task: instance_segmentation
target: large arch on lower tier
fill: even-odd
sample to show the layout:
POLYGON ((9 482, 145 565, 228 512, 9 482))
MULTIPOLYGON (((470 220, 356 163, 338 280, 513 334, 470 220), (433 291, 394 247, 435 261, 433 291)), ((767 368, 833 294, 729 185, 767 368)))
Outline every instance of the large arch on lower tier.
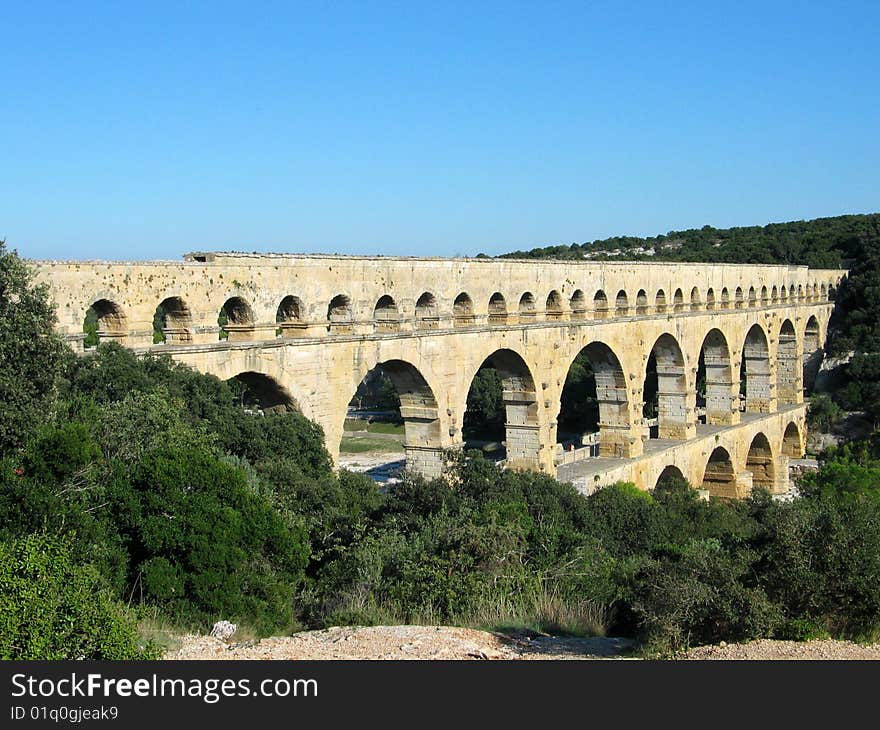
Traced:
POLYGON ((670 334, 664 333, 658 337, 651 349, 646 364, 646 374, 643 392, 644 400, 643 415, 649 419, 657 418, 657 430, 649 429, 649 436, 654 436, 658 438, 683 440, 692 437, 695 432, 695 425, 693 409, 689 402, 690 396, 683 352, 676 338, 670 334))
POLYGON ((565 383, 561 392, 557 421, 562 425, 566 425, 572 407, 590 411, 580 429, 582 433, 599 432, 599 453, 603 456, 630 456, 629 444, 632 434, 630 407, 627 395, 627 381, 620 360, 610 346, 600 341, 594 341, 579 350, 566 369, 565 383), (571 393, 574 386, 572 379, 580 369, 588 372, 579 376, 591 382, 579 386, 581 393, 571 393), (570 402, 573 396, 580 399, 587 398, 595 399, 595 407, 580 402, 576 403, 570 402))
POLYGON ((280 382, 270 375, 254 371, 243 371, 229 378, 245 386, 242 395, 242 406, 256 408, 264 412, 287 412, 294 411, 302 413, 302 409, 290 393, 280 382))
POLYGON ((750 445, 745 464, 745 470, 751 474, 752 488, 762 488, 771 492, 776 491, 777 481, 777 466, 769 440, 764 433, 760 432, 755 435, 750 445))
POLYGON ((663 468, 653 487, 654 491, 662 490, 671 486, 683 485, 688 483, 686 478, 682 471, 675 465, 668 465, 663 468))
POLYGON ((739 409, 730 348, 726 337, 719 329, 713 328, 704 337, 698 359, 698 368, 696 388, 697 392, 697 406, 705 409, 704 422, 709 425, 728 425, 737 422, 739 409))
POLYGON ((710 497, 733 499, 744 496, 738 488, 738 482, 735 469, 729 452, 723 447, 718 446, 714 449, 710 455, 704 470, 700 488, 707 491, 710 497))
POLYGON ((801 431, 796 422, 792 421, 786 427, 783 436, 781 447, 781 453, 787 457, 797 459, 803 457, 805 451, 801 431))
MULTIPOLYGON (((494 351, 485 358, 467 382, 470 390, 482 370, 494 370, 500 383, 504 422, 505 461, 510 468, 526 470, 538 470, 540 466, 540 429, 535 381, 530 368, 521 355, 512 350, 503 348, 494 351)), ((467 426, 468 412, 467 406, 462 416, 462 433, 467 426)))
MULTIPOLYGON (((364 387, 381 389, 391 383, 398 403, 389 403, 389 409, 397 412, 398 421, 391 417, 390 421, 403 425, 403 440, 402 449, 405 455, 405 469, 429 478, 439 477, 443 470, 440 417, 434 391, 418 368, 408 362, 398 359, 388 359, 375 364, 360 380, 352 394, 353 398, 349 403, 349 409, 364 387)), ((349 414, 347 409, 343 416, 343 422, 349 414)), ((358 414, 352 411, 352 418, 358 414)), ((395 460, 389 456, 389 461, 395 460)))

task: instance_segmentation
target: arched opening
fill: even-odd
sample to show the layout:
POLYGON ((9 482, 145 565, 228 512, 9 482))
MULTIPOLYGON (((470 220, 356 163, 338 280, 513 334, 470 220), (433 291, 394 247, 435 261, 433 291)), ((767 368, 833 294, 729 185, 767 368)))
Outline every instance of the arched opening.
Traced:
POLYGON ((820 334, 819 323, 815 316, 811 316, 808 320, 805 328, 803 348, 803 369, 802 373, 804 389, 808 392, 812 392, 818 372, 824 357, 824 352, 820 334))
POLYGON ((786 318, 781 325, 778 343, 777 358, 777 397, 780 404, 793 405, 802 402, 803 382, 802 384, 803 370, 799 358, 797 336, 792 322, 786 318))
POLYGON ((467 327, 472 325, 474 321, 474 312, 473 303, 470 297, 466 292, 461 292, 455 299, 453 305, 453 323, 454 327, 467 327))
POLYGON ((673 306, 674 312, 680 312, 684 310, 684 298, 682 290, 680 288, 675 290, 673 301, 673 306))
POLYGON ((735 309, 742 309, 744 305, 744 296, 743 291, 741 287, 737 287, 735 291, 735 309))
POLYGON ((557 442, 562 444, 564 450, 590 449, 590 455, 614 456, 629 456, 626 444, 631 431, 627 395, 626 381, 620 361, 611 349, 602 342, 594 342, 582 349, 574 359, 568 369, 560 400, 560 409, 557 418, 557 442))
POLYGON ((415 328, 418 330, 432 330, 439 328, 439 311, 436 299, 432 293, 425 292, 421 294, 416 303, 415 310, 415 328))
POLYGON ((700 293, 698 287, 694 286, 692 289, 690 295, 690 307, 692 311, 700 310, 701 302, 700 293))
POLYGON ((660 474, 654 486, 654 491, 663 491, 676 490, 682 488, 689 488, 689 483, 679 468, 673 465, 667 465, 660 474))
POLYGON ((304 320, 304 307, 299 297, 288 295, 280 302, 276 312, 276 335, 285 338, 291 338, 303 334, 306 326, 304 320))
POLYGON ((829 285, 828 290, 828 301, 833 302, 836 300, 837 291, 834 286, 829 285))
POLYGON ((696 386, 696 402, 700 422, 711 425, 726 425, 734 422, 734 413, 738 412, 738 405, 729 346, 725 336, 719 329, 712 329, 705 337, 700 350, 696 386))
POLYGON ((796 291, 796 299, 799 303, 800 302, 804 301, 804 291, 803 286, 799 284, 796 291))
POLYGON ((785 301, 787 301, 788 297, 788 291, 785 285, 783 284, 780 288, 780 300, 784 302, 785 301))
POLYGON ((655 298, 655 309, 657 313, 665 313, 667 309, 667 303, 666 296, 664 290, 661 289, 656 292, 655 298))
POLYGON ((616 294, 615 311, 616 316, 625 316, 628 314, 629 310, 628 298, 625 290, 621 290, 616 294))
POLYGON ((562 319, 563 313, 562 299, 558 291, 552 290, 546 299, 545 310, 545 319, 553 321, 562 319))
POLYGON ((739 493, 735 471, 728 451, 722 447, 716 447, 711 454, 705 468, 701 488, 707 491, 710 497, 729 499, 734 499, 745 495, 739 493))
POLYGON ((500 292, 494 292, 490 298, 488 306, 488 321, 490 325, 498 325, 507 323, 508 319, 507 314, 506 300, 500 292))
POLYGON ((123 337, 127 334, 126 327, 126 318, 120 306, 114 302, 106 299, 100 299, 93 303, 86 312, 83 325, 83 331, 85 335, 82 346, 87 349, 97 346, 101 341, 116 340, 123 337))
POLYGON ((353 333, 353 311, 350 298, 344 294, 340 294, 333 297, 328 306, 327 316, 328 322, 328 332, 335 334, 348 334, 353 333))
POLYGON ((286 389, 276 380, 270 376, 258 372, 248 371, 234 376, 229 382, 236 382, 237 397, 241 405, 250 410, 266 413, 279 413, 295 411, 300 412, 299 407, 286 389))
POLYGON ((748 289, 748 307, 753 308, 757 306, 757 296, 755 288, 753 286, 748 289))
POLYGON ((751 472, 752 487, 765 489, 771 492, 775 491, 776 485, 776 474, 775 463, 769 441, 763 433, 758 433, 754 438, 750 446, 745 467, 746 471, 751 472))
POLYGON ((386 294, 381 297, 375 305, 373 315, 374 327, 377 332, 385 332, 398 331, 400 328, 400 320, 398 308, 396 302, 391 296, 386 294))
POLYGON ((236 296, 228 299, 222 306, 218 315, 218 323, 220 330, 218 336, 220 340, 240 341, 253 339, 255 319, 253 312, 248 302, 241 297, 236 296))
POLYGON ((788 296, 789 300, 794 301, 796 301, 796 289, 793 283, 789 287, 788 292, 788 296))
POLYGON ((771 292, 771 303, 774 304, 778 303, 779 298, 778 294, 778 290, 777 286, 773 285, 771 292))
POLYGON ((798 459, 804 457, 804 449, 799 428, 795 422, 790 422, 787 426, 783 435, 782 448, 782 454, 794 459, 798 459))
POLYGON ((538 407, 535 385, 531 372, 521 356, 511 350, 503 349, 495 352, 482 363, 472 381, 467 398, 467 407, 463 421, 463 435, 466 448, 480 448, 490 458, 505 459, 507 465, 513 468, 535 470, 539 468, 539 450, 538 407))
POLYGON ((518 309, 519 318, 521 322, 529 322, 534 320, 536 315, 536 307, 534 295, 530 292, 525 292, 520 299, 518 309))
POLYGON ((819 290, 819 300, 820 302, 824 302, 826 298, 826 294, 827 292, 825 283, 824 282, 820 285, 819 290))
POLYGON ((750 412, 768 413, 775 410, 775 401, 770 374, 770 368, 769 349, 766 335, 760 325, 754 324, 748 332, 744 342, 741 366, 741 391, 745 396, 745 411, 750 412))
POLYGON ((761 291, 761 302, 762 306, 766 306, 769 302, 769 297, 768 290, 766 286, 762 286, 761 291))
POLYGON ((637 294, 636 303, 636 315, 642 315, 647 314, 648 310, 648 299, 645 290, 639 290, 637 294))
POLYGON ((585 318, 586 314, 586 302, 584 294, 582 290, 578 289, 572 295, 570 302, 570 316, 572 320, 581 320, 585 318))
POLYGON ((402 360, 388 360, 377 365, 364 376, 349 403, 340 444, 340 464, 353 470, 364 471, 377 481, 384 482, 395 479, 403 468, 428 478, 440 477, 443 469, 439 412, 433 391, 417 368, 402 360))
POLYGON ((730 298, 728 288, 724 287, 721 293, 721 309, 730 309, 730 298))
POLYGON ((608 301, 604 291, 600 290, 595 293, 593 304, 594 317, 597 319, 603 319, 607 317, 608 313, 608 301))
POLYGON ((177 344, 190 342, 192 338, 192 316, 188 307, 184 300, 179 297, 169 297, 162 301, 155 311, 153 321, 153 344, 177 344))
POLYGON ((656 341, 649 355, 646 367, 643 391, 643 415, 646 420, 649 438, 676 439, 686 439, 693 435, 694 423, 687 401, 688 396, 684 357, 676 338, 668 334, 663 334, 656 341))
POLYGON ((716 305, 716 300, 714 290, 713 288, 708 288, 706 296, 706 306, 708 310, 714 310, 716 305))

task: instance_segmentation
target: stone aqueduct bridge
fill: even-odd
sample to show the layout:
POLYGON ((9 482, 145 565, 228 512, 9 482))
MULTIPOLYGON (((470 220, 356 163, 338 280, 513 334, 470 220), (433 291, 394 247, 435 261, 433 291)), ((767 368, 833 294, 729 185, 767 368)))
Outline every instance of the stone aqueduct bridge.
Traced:
POLYGON ((271 404, 292 405, 324 428, 329 451, 336 459, 348 405, 364 375, 380 363, 400 392, 408 468, 431 476, 442 471, 442 449, 460 447, 468 390, 478 369, 488 360, 503 378, 508 466, 538 470, 571 480, 584 490, 622 478, 652 489, 661 474, 673 471, 719 496, 742 496, 756 483, 781 492, 787 488, 787 459, 804 453, 803 363, 823 346, 835 291, 846 272, 781 266, 404 258, 206 253, 185 255, 183 262, 36 262, 38 278, 51 285, 61 331, 81 350, 84 315, 91 306, 99 318, 99 335, 140 351, 162 352, 222 379, 237 377, 261 388, 271 404), (585 349, 595 370, 600 422, 598 456, 561 450, 556 433, 563 386, 574 358, 585 349), (646 367, 652 351, 657 363, 658 419, 653 430, 642 414, 646 367), (153 345, 153 318, 160 303, 166 342, 153 345), (701 358, 705 366, 705 408, 697 408, 697 372, 701 358), (218 312, 225 306, 228 338, 219 340, 218 312), (746 397, 740 398, 741 366, 746 397))

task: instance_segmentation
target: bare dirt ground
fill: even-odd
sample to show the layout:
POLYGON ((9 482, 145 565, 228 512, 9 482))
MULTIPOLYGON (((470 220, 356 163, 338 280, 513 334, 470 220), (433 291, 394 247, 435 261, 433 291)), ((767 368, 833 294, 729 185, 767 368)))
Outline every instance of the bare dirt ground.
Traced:
MULTIPOLYGON (((304 632, 287 637, 275 637, 251 641, 221 640, 207 636, 180 636, 180 648, 167 652, 164 659, 286 659, 309 660, 342 659, 416 660, 420 659, 443 660, 496 659, 511 660, 554 660, 621 659, 631 658, 632 642, 621 638, 586 638, 556 637, 530 633, 506 634, 443 626, 381 626, 377 627, 335 627, 324 630, 304 632)), ((725 644, 695 648, 677 658, 699 660, 880 660, 880 644, 866 645, 830 640, 803 642, 761 640, 745 644, 725 644)))
POLYGON ((335 627, 324 630, 304 632, 288 637, 276 637, 237 643, 234 636, 227 642, 212 637, 198 636, 181 636, 181 648, 165 654, 165 659, 360 659, 403 660, 422 659, 457 660, 480 659, 585 659, 618 658, 632 645, 627 639, 603 638, 565 638, 537 635, 508 635, 462 628, 437 626, 382 626, 378 627, 335 627))
POLYGON ((692 649, 682 658, 701 660, 760 660, 764 659, 781 660, 880 660, 880 644, 862 645, 847 641, 829 640, 814 640, 806 642, 800 642, 764 639, 742 644, 729 644, 698 647, 692 649))

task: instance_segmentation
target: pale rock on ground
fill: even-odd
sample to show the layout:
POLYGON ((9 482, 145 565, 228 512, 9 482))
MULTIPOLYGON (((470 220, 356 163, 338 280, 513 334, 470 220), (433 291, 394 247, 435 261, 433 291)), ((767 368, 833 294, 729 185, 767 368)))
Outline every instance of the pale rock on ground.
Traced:
POLYGON ((438 626, 380 626, 376 627, 334 627, 324 630, 304 632, 287 637, 273 637, 255 641, 226 642, 211 636, 183 636, 179 649, 166 653, 165 659, 297 659, 302 660, 345 659, 387 659, 396 660, 419 659, 579 659, 620 658, 620 654, 630 647, 631 641, 618 638, 562 638, 534 634, 511 636, 465 628, 438 626))
MULTIPOLYGON (((525 633, 511 635, 446 626, 378 626, 374 627, 338 627, 252 641, 225 641, 209 636, 184 636, 178 649, 166 653, 165 659, 178 660, 201 659, 392 660, 458 660, 481 659, 525 660, 628 659, 633 643, 627 639, 606 637, 586 638, 559 637, 525 633)), ((724 644, 694 648, 677 658, 697 660, 782 660, 786 659, 847 660, 880 660, 880 644, 862 645, 844 641, 820 640, 805 642, 760 640, 744 644, 724 644)))

